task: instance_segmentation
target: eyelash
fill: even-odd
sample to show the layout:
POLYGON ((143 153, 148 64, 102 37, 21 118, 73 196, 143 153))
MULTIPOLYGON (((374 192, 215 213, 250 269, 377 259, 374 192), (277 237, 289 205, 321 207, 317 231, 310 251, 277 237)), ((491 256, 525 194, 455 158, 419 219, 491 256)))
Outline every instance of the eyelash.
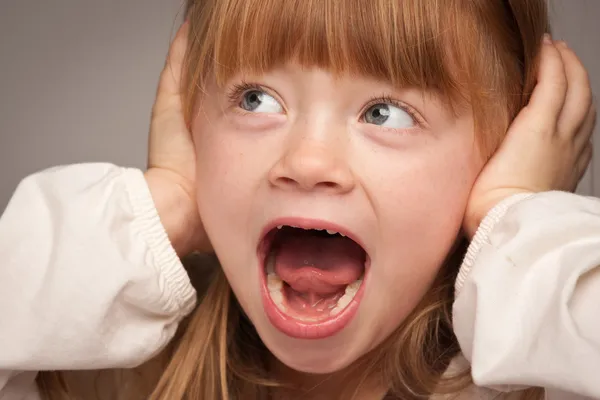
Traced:
MULTIPOLYGON (((418 125, 424 125, 425 122, 418 112, 411 107, 393 98, 389 95, 381 95, 383 96, 375 97, 368 101, 361 113, 361 120, 362 120, 366 111, 373 106, 379 104, 389 104, 399 108, 409 114, 418 125)), ((238 106, 241 99, 242 95, 249 91, 262 91, 269 92, 271 91, 258 84, 243 81, 234 85, 227 95, 228 98, 231 104, 238 106)))
MULTIPOLYGON (((375 105, 380 104, 389 104, 399 108, 411 116, 415 123, 422 126, 425 125, 425 121, 416 110, 404 103, 394 99, 389 95, 385 95, 373 98, 365 105, 361 114, 364 116, 365 112, 370 108, 375 105)), ((362 120, 365 117, 361 117, 362 120)))
POLYGON ((245 82, 239 82, 241 83, 234 84, 232 88, 227 95, 229 102, 238 106, 240 101, 243 94, 250 91, 268 91, 262 86, 257 84, 245 82))

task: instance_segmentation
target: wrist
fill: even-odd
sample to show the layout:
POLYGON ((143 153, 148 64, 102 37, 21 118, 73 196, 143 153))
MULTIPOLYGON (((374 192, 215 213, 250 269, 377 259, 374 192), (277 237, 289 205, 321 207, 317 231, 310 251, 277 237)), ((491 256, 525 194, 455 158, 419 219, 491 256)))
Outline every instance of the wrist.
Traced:
POLYGON ((197 211, 196 205, 189 188, 183 183, 175 173, 165 170, 150 168, 144 174, 147 183, 161 222, 174 249, 180 258, 196 250, 200 250, 203 242, 202 231, 200 218, 197 211))
POLYGON ((485 215, 481 215, 477 213, 471 213, 465 215, 463 226, 463 231, 466 237, 470 242, 473 239, 485 215))
POLYGON ((477 205, 474 205, 468 208, 465 214, 463 225, 463 230, 466 237, 469 241, 472 241, 481 224, 488 215, 496 213, 497 214, 504 214, 508 208, 517 203, 534 195, 534 193, 530 191, 517 189, 517 190, 505 191, 495 196, 491 196, 477 205))

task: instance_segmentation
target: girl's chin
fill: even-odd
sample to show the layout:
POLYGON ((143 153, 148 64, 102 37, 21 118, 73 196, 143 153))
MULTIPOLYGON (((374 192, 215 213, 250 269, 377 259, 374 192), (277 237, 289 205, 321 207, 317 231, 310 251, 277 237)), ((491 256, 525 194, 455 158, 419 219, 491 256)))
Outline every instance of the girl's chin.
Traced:
POLYGON ((293 349, 285 348, 273 348, 271 352, 274 358, 274 364, 282 366, 296 372, 311 374, 332 374, 343 370, 350 366, 358 357, 353 357, 342 349, 340 350, 331 349, 328 351, 307 351, 302 348, 293 349))
POLYGON ((272 326, 263 313, 256 328, 262 341, 269 351, 275 364, 280 364, 294 371, 309 374, 330 374, 344 370, 368 353, 381 342, 378 337, 367 343, 359 343, 357 335, 350 331, 353 327, 349 327, 343 336, 337 336, 325 339, 315 340, 296 339, 283 334, 272 326))

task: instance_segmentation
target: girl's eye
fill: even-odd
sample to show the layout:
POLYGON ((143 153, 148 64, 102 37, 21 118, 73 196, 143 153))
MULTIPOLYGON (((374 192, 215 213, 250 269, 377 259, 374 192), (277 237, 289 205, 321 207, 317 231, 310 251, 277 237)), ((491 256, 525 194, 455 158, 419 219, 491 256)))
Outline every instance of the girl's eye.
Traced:
POLYGON ((379 103, 368 108, 363 117, 365 122, 370 124, 377 125, 389 128, 402 129, 411 128, 415 126, 415 122, 412 116, 406 111, 394 105, 383 103, 379 103))
POLYGON ((276 99, 263 91, 259 90, 251 90, 244 93, 239 107, 249 112, 260 113, 283 113, 283 108, 276 99))

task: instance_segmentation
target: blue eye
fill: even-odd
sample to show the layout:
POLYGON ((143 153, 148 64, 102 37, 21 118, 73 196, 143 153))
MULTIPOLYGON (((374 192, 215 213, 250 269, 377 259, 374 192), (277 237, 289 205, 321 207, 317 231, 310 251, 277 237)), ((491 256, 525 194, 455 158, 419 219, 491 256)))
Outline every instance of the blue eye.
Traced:
POLYGON ((246 111, 258 113, 283 113, 283 108, 276 99, 263 91, 257 90, 251 90, 244 93, 241 100, 240 107, 246 111))
POLYGON ((415 122, 412 116, 406 111, 394 105, 384 103, 380 103, 372 106, 364 113, 364 122, 371 124, 390 128, 401 129, 410 128, 415 126, 415 122))

